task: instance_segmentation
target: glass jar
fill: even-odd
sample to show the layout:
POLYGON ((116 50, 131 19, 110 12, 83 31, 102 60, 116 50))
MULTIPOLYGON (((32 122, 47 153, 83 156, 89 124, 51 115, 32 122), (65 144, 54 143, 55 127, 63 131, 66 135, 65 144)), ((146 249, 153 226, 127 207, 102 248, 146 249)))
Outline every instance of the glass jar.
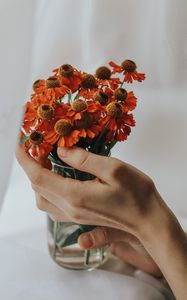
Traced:
MULTIPOLYGON (((77 224, 70 222, 54 222, 48 215, 48 245, 50 254, 54 261, 59 265, 65 268, 77 270, 91 270, 98 267, 104 263, 107 259, 108 255, 106 251, 106 247, 102 248, 95 249, 89 250, 85 250, 80 247, 78 243, 78 238, 82 233, 90 231, 96 227, 94 226, 77 224)), ((65 177, 82 180, 90 180, 94 178, 93 176, 89 174, 75 169, 67 165, 60 161, 55 160, 50 158, 52 162, 52 171, 65 177)))

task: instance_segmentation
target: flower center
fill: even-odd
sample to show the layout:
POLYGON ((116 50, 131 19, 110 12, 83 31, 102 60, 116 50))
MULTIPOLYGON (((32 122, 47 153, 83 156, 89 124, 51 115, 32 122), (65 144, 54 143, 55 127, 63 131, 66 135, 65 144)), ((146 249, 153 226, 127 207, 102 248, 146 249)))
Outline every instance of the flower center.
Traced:
POLYGON ((40 79, 39 79, 35 81, 32 86, 34 91, 36 92, 36 89, 40 87, 41 87, 41 83, 42 83, 46 80, 40 79))
POLYGON ((112 117, 116 117, 115 118, 120 116, 122 112, 122 108, 120 104, 116 102, 112 102, 108 104, 106 108, 107 115, 112 117))
POLYGON ((51 88, 60 87, 60 83, 58 79, 58 78, 53 77, 49 77, 46 81, 46 86, 47 88, 51 88))
POLYGON ((98 79, 105 80, 110 79, 111 75, 111 71, 108 67, 104 66, 99 67, 96 71, 96 76, 98 79))
POLYGON ((86 102, 83 100, 78 99, 74 101, 73 101, 71 105, 74 111, 78 113, 82 111, 86 110, 87 106, 88 107, 86 102))
POLYGON ((57 134, 59 135, 66 136, 72 131, 72 127, 70 122, 65 119, 60 119, 60 120, 56 122, 54 129, 57 134))
POLYGON ((108 101, 108 97, 106 93, 102 91, 97 91, 94 95, 94 100, 98 101, 101 105, 105 105, 108 101))
POLYGON ((90 115, 86 112, 84 113, 83 114, 81 119, 76 121, 76 124, 77 128, 80 128, 78 129, 82 128, 86 129, 90 128, 92 123, 91 120, 90 115))
POLYGON ((60 67, 59 71, 60 75, 67 78, 72 77, 72 76, 74 72, 74 68, 69 64, 64 64, 60 67))
POLYGON ((120 101, 124 101, 127 97, 128 94, 126 90, 122 88, 119 88, 115 90, 114 95, 116 100, 120 101))
POLYGON ((38 116, 43 119, 46 120, 47 120, 51 119, 54 113, 53 109, 50 105, 46 104, 39 106, 37 112, 38 116))
POLYGON ((124 71, 131 73, 133 73, 136 69, 137 68, 135 62, 134 62, 131 60, 126 60, 124 61, 123 61, 121 65, 124 71))
POLYGON ((42 143, 43 139, 43 135, 39 132, 34 131, 30 134, 29 139, 30 143, 34 145, 38 145, 42 143))
POLYGON ((83 77, 82 83, 82 87, 86 89, 91 89, 95 87, 96 85, 96 81, 95 77, 91 74, 84 74, 83 77))

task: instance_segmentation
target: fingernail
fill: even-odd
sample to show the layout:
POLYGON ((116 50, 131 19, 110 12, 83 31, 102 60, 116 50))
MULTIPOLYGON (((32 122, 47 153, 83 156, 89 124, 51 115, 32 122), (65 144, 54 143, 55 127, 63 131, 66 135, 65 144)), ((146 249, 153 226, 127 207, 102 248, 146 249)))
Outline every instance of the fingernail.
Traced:
POLYGON ((70 148, 64 147, 58 147, 58 150, 57 151, 59 156, 64 158, 67 157, 67 153, 69 149, 70 148))
POLYGON ((81 245, 85 248, 91 248, 93 245, 93 241, 90 234, 83 234, 81 237, 81 245))

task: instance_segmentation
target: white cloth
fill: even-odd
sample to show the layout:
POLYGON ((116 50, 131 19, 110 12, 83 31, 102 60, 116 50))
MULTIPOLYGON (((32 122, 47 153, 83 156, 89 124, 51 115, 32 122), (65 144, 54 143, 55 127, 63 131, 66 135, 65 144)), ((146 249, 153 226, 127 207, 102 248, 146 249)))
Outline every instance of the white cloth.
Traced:
POLYGON ((91 272, 66 270, 59 267, 50 259, 45 247, 41 247, 44 243, 45 232, 39 229, 19 235, 13 235, 8 237, 1 238, 0 245, 0 264, 1 268, 0 275, 0 298, 6 300, 18 300, 21 298, 28 300, 49 300, 54 299, 59 300, 63 299, 70 300, 79 300, 96 299, 101 300, 105 299, 110 300, 119 300, 123 299, 132 300, 175 300, 170 291, 155 278, 137 270, 134 275, 132 270, 127 266, 111 258, 107 265, 103 266, 103 270, 95 270, 91 272), (115 272, 111 272, 110 268, 115 268, 115 272), (130 276, 125 274, 130 273, 130 276))
MULTIPOLYGON (((0 35, 1 39, 0 54, 0 62, 1 70, 0 74, 1 92, 0 101, 1 105, 0 114, 0 206, 2 201, 8 181, 21 112, 21 106, 26 99, 25 90, 28 98, 30 92, 31 82, 41 77, 47 77, 53 68, 64 63, 69 63, 80 69, 91 72, 97 67, 112 59, 119 63, 126 58, 134 59, 137 63, 140 70, 147 72, 147 80, 141 85, 135 84, 133 88, 141 100, 136 112, 137 126, 128 142, 117 146, 114 151, 114 155, 135 165, 153 177, 161 193, 175 211, 179 214, 187 216, 186 195, 186 170, 187 164, 186 155, 187 151, 186 134, 187 121, 186 116, 187 103, 186 99, 187 89, 186 85, 187 73, 187 29, 186 25, 187 11, 187 1, 183 0, 76 0, 0 0, 0 35)), ((30 215, 33 197, 25 183, 23 174, 17 168, 8 189, 5 206, 0 221, 1 228, 0 257, 0 298, 7 300, 17 300, 21 297, 34 300, 44 299, 88 299, 122 299, 165 300, 169 298, 156 288, 131 278, 98 271, 80 275, 57 268, 43 252, 34 247, 40 241, 40 237, 29 235, 29 220, 33 231, 41 225, 39 215, 36 210, 30 215), (27 235, 29 239, 29 247, 27 243, 27 235), (9 226, 10 232, 5 231, 9 226), (27 234, 23 233, 23 226, 27 234), (83 293, 84 287, 88 289, 83 293)))
POLYGON ((0 204, 3 197, 8 180, 21 110, 21 104, 26 100, 25 91, 27 86, 27 98, 31 91, 31 82, 40 77, 47 77, 53 68, 67 62, 90 73, 97 67, 112 59, 119 63, 125 58, 133 58, 137 63, 140 70, 147 72, 147 80, 141 85, 135 84, 133 88, 141 100, 136 113, 137 125, 127 143, 118 144, 114 151, 114 155, 135 165, 153 177, 160 191, 171 207, 179 214, 187 215, 186 196, 186 178, 185 174, 187 165, 186 154, 187 150, 186 135, 187 120, 186 115, 187 104, 186 99, 187 88, 185 85, 187 77, 187 29, 186 25, 187 9, 187 0, 141 0, 76 0, 38 0, 34 1, 14 0, 0 0, 0 34, 1 38, 0 57, 1 106, 0 113, 0 204))
POLYGON ((0 209, 3 199, 3 198, 8 181, 10 172, 13 155, 15 146, 22 107, 26 93, 26 87, 28 83, 28 79, 32 40, 32 26, 35 1, 13 0, 0 0, 0 65, 1 69, 0 74, 0 108, 0 169, 0 209))

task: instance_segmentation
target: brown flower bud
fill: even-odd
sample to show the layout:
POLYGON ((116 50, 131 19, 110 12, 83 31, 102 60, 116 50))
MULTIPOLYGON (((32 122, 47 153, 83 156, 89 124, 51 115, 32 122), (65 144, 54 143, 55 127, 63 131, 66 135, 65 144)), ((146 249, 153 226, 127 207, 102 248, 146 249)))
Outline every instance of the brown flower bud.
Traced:
POLYGON ((46 87, 49 88, 53 88, 60 87, 60 83, 58 79, 58 78, 53 77, 49 77, 46 81, 46 87))
POLYGON ((110 79, 111 75, 111 71, 108 67, 104 66, 99 67, 96 71, 96 76, 98 79, 105 80, 110 79))
POLYGON ((137 66, 136 66, 135 62, 134 62, 130 60, 126 60, 124 61, 123 61, 121 65, 124 71, 131 73, 134 73, 132 72, 136 71, 137 66))
POLYGON ((124 101, 127 97, 128 94, 126 90, 122 88, 119 88, 115 90, 114 95, 115 99, 119 101, 124 101))
POLYGON ((98 91, 94 93, 94 98, 93 96, 94 100, 98 101, 101 105, 105 105, 108 101, 108 97, 106 93, 102 91, 98 91))
POLYGON ((39 79, 35 81, 32 86, 34 91, 36 92, 36 89, 42 86, 45 82, 45 80, 43 79, 39 79))
POLYGON ((96 85, 96 81, 95 77, 91 74, 84 74, 83 76, 82 83, 82 87, 86 89, 91 89, 95 87, 96 85))
POLYGON ((64 64, 60 67, 59 72, 59 74, 64 77, 68 78, 72 77, 72 76, 74 72, 74 68, 69 64, 64 64))
POLYGON ((106 108, 107 115, 111 117, 114 117, 115 118, 120 116, 122 112, 122 108, 120 104, 116 102, 112 102, 108 104, 106 108))
POLYGON ((37 113, 39 117, 45 120, 50 120, 52 117, 54 113, 54 112, 53 108, 49 105, 48 104, 44 104, 40 106, 39 106, 37 110, 37 113))
POLYGON ((59 135, 66 136, 72 131, 72 127, 70 122, 68 120, 64 119, 61 119, 57 121, 54 127, 55 132, 59 135))
POLYGON ((79 99, 76 100, 71 103, 71 105, 74 111, 78 113, 85 110, 87 108, 87 104, 86 101, 79 99))
POLYGON ((43 139, 43 137, 42 133, 35 131, 34 131, 30 134, 29 139, 30 143, 34 145, 38 145, 42 143, 43 139))

